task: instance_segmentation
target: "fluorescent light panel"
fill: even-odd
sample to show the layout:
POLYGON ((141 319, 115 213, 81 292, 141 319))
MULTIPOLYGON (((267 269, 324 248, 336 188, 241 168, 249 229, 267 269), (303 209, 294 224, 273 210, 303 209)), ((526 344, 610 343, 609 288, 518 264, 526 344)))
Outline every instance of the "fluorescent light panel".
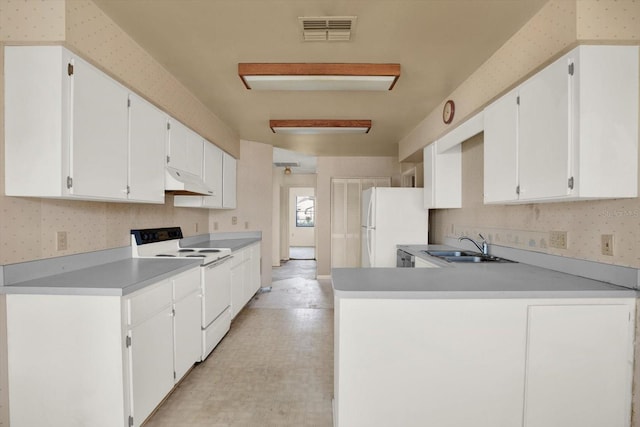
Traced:
POLYGON ((400 64, 354 64, 280 63, 242 63, 238 65, 239 75, 247 89, 260 90, 295 90, 299 91, 310 90, 320 91, 324 90, 337 91, 343 90, 370 91, 384 91, 392 89, 400 75, 400 64))
POLYGON ((371 120, 270 120, 270 127, 274 133, 285 134, 324 134, 347 133, 351 134, 364 133, 368 133, 371 127, 371 120))

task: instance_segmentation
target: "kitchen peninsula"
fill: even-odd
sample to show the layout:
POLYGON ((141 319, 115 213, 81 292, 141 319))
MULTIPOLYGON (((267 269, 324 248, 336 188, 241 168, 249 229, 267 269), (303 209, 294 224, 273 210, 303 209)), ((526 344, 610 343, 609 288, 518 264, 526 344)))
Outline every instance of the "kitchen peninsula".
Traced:
POLYGON ((355 269, 334 269, 332 274, 335 304, 334 422, 337 427, 416 426, 551 427, 630 426, 636 291, 613 285, 520 263, 449 264, 441 268, 355 269))

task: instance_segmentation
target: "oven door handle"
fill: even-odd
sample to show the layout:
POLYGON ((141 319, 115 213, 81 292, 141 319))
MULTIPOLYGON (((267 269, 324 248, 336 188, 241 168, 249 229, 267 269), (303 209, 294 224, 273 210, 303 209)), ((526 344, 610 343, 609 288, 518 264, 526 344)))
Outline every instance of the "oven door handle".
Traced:
POLYGON ((216 267, 223 263, 228 261, 234 258, 234 256, 232 255, 228 255, 226 256, 218 259, 208 264, 202 265, 207 269, 208 269, 216 267))

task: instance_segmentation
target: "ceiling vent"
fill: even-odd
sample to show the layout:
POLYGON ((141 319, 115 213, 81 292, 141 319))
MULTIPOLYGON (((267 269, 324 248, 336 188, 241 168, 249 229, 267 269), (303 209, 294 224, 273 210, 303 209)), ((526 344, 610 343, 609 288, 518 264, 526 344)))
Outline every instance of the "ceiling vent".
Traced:
POLYGON ((299 167, 301 163, 297 162, 275 162, 272 164, 276 167, 299 167))
POLYGON ((298 17, 304 41, 349 41, 353 30, 355 26, 356 16, 326 16, 322 17, 298 17))

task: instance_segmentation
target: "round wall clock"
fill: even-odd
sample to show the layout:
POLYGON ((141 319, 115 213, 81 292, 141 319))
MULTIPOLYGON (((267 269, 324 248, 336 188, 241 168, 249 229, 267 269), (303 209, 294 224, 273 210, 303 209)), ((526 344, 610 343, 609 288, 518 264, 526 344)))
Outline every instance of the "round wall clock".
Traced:
POLYGON ((445 124, 450 124, 452 121, 454 117, 455 109, 455 104, 453 100, 447 100, 444 106, 443 111, 443 120, 445 124))

